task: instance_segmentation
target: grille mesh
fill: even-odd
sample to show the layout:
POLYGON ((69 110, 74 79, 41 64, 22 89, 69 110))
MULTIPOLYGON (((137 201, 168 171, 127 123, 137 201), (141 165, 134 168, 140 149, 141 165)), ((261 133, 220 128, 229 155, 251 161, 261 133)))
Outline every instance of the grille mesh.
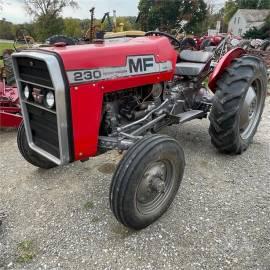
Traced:
POLYGON ((49 87, 53 87, 52 81, 47 67, 46 63, 42 61, 26 57, 20 57, 22 58, 17 58, 17 62, 20 76, 20 79, 38 84, 49 87))
POLYGON ((57 118, 55 114, 51 112, 32 106, 34 105, 27 104, 27 109, 29 117, 30 127, 34 144, 44 150, 56 157, 60 158, 59 145, 57 126, 57 118))

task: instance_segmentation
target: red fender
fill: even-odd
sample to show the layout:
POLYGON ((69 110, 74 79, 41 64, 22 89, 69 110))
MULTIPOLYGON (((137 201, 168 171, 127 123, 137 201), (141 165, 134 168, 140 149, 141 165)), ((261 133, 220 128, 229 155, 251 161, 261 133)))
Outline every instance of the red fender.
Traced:
POLYGON ((208 85, 212 92, 215 93, 216 91, 216 85, 217 81, 223 73, 226 68, 230 66, 231 62, 235 59, 240 57, 245 54, 246 54, 246 51, 243 49, 239 47, 234 49, 233 49, 228 52, 221 58, 219 62, 215 68, 213 72, 210 76, 208 85))

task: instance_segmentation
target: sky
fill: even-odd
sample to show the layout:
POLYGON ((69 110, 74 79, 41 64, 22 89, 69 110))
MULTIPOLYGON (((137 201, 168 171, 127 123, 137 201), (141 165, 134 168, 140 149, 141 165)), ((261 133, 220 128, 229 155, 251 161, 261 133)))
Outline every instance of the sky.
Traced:
MULTIPOLYGON (((84 19, 91 17, 88 10, 94 6, 96 7, 96 18, 101 18, 105 12, 111 12, 111 15, 114 9, 117 11, 117 16, 137 16, 138 12, 137 8, 139 0, 76 0, 79 4, 79 8, 74 10, 75 9, 68 8, 64 9, 63 14, 64 17, 70 17, 84 19)), ((2 11, 0 11, 0 18, 6 18, 6 20, 15 23, 20 23, 29 22, 33 19, 28 15, 27 15, 24 9, 24 5, 23 0, 4 0, 8 3, 4 7, 2 11)), ((220 8, 225 0, 207 0, 210 2, 216 4, 220 8)))

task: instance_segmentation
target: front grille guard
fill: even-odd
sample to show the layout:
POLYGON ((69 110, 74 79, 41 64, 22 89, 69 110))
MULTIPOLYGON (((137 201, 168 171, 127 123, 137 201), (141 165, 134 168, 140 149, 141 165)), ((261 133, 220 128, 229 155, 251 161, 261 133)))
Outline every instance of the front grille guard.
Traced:
POLYGON ((58 165, 64 165, 70 163, 70 157, 68 135, 67 107, 65 93, 65 85, 61 71, 60 65, 56 57, 52 55, 47 53, 37 52, 19 52, 12 55, 14 71, 17 84, 18 88, 19 95, 26 133, 27 138, 30 148, 42 156, 53 162, 58 165), (26 104, 22 97, 22 83, 28 83, 47 88, 50 88, 43 85, 39 85, 33 82, 20 79, 19 68, 16 59, 20 57, 27 57, 43 61, 46 63, 53 85, 53 89, 55 92, 56 111, 59 145, 60 159, 54 156, 36 145, 33 140, 26 104))

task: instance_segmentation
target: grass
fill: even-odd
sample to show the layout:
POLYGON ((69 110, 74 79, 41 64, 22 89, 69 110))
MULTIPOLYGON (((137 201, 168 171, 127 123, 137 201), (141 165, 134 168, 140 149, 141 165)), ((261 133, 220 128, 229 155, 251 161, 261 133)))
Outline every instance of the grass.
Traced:
POLYGON ((84 204, 84 208, 85 210, 89 210, 94 208, 94 203, 90 201, 89 201, 84 204))
MULTIPOLYGON (((7 49, 13 49, 13 43, 0 43, 0 56, 2 56, 4 50, 7 49)), ((3 62, 0 58, 0 68, 3 64, 3 62)))
POLYGON ((36 255, 33 243, 31 240, 25 240, 21 242, 20 242, 17 247, 17 254, 18 252, 17 261, 19 263, 28 263, 32 261, 36 255))

